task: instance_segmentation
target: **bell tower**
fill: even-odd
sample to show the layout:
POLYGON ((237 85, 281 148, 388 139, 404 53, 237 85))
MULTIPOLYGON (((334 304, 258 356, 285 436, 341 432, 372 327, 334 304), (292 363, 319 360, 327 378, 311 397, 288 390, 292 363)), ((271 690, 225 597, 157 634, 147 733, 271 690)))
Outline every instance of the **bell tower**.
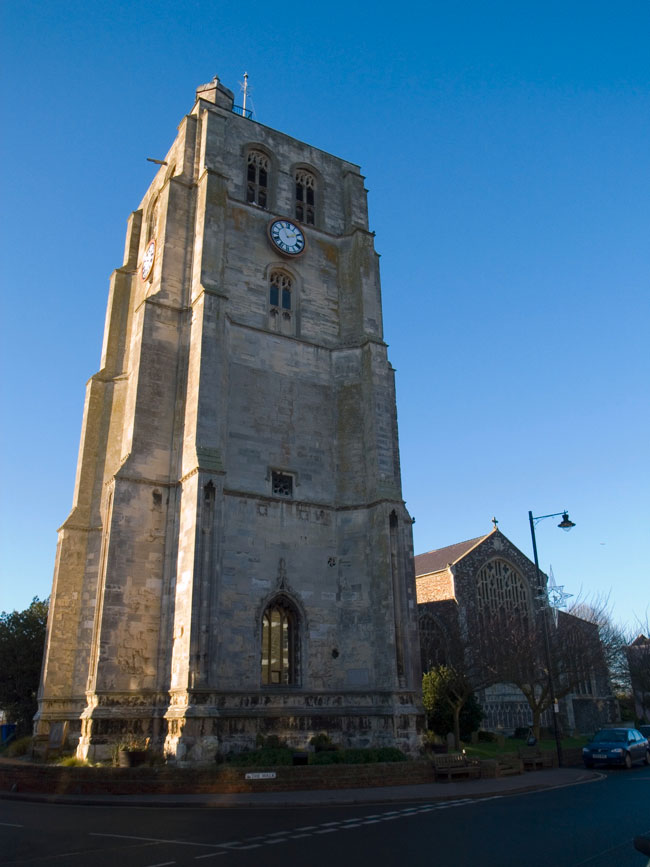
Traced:
POLYGON ((193 107, 138 209, 129 218, 123 265, 112 275, 100 370, 88 382, 72 512, 60 530, 36 732, 45 737, 54 723, 66 723, 81 756, 104 757, 124 737, 143 739, 176 759, 199 761, 253 745, 257 734, 277 734, 299 747, 320 730, 347 746, 395 745, 413 751, 421 718, 419 657, 411 521, 402 501, 394 381, 383 337, 378 258, 368 226, 366 190, 358 167, 256 122, 233 109, 233 94, 216 79, 198 89, 193 107))

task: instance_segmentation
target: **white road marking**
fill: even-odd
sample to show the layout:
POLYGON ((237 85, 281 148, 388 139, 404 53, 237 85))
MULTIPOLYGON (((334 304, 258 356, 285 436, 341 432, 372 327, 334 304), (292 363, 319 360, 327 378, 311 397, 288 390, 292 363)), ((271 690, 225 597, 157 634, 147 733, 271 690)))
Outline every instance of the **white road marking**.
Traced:
POLYGON ((137 836, 133 835, 127 835, 93 832, 89 832, 89 836, 109 837, 112 838, 137 840, 145 842, 164 843, 177 845, 200 846, 212 848, 219 847, 227 847, 234 844, 229 843, 221 844, 205 843, 183 840, 176 840, 137 836))
POLYGON ((172 865, 178 863, 174 861, 170 861, 168 862, 161 862, 157 864, 153 865, 148 865, 148 867, 169 867, 169 865, 172 865))
MULTIPOLYGON (((340 830, 354 829, 369 825, 460 806, 476 803, 478 799, 460 799, 456 801, 424 804, 378 814, 370 814, 366 816, 328 822, 318 825, 304 826, 290 830, 273 832, 266 835, 251 837, 241 841, 231 841, 220 843, 209 843, 108 833, 90 832, 89 836, 106 837, 152 843, 205 847, 216 850, 202 855, 195 856, 195 860, 221 856, 233 851, 248 850, 308 837, 317 834, 333 833, 340 830)), ((178 862, 172 861, 151 865, 147 867, 168 867, 178 862)), ((491 800, 504 796, 493 796, 482 800, 491 800)), ((21 825, 11 825, 11 827, 24 827, 21 825)))
POLYGON ((20 824, 6 823, 0 822, 0 826, 9 827, 15 827, 20 828, 24 827, 24 826, 20 824))

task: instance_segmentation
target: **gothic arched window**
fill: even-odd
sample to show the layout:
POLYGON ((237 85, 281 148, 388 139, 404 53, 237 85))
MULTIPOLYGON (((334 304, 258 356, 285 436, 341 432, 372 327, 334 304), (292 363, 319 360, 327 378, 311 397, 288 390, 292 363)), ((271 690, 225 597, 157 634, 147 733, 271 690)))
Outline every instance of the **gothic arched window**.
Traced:
POLYGON ((298 682, 297 661, 298 635, 298 613, 288 598, 282 596, 275 599, 267 606, 262 619, 261 685, 272 686, 292 685, 298 682))
POLYGON ((442 628, 435 618, 425 613, 420 616, 419 623, 421 658, 422 670, 424 674, 439 665, 447 664, 447 646, 446 636, 442 628))
POLYGON ((315 191, 316 183, 314 175, 303 169, 297 169, 295 176, 295 183, 296 187, 295 198, 295 215, 298 220, 307 224, 314 225, 315 221, 315 191))
POLYGON ((269 159, 264 153, 254 150, 249 150, 247 158, 247 195, 246 199, 248 203, 256 204, 263 208, 267 208, 269 173, 269 159))
POLYGON ((528 617, 529 599, 528 588, 520 574, 507 562, 497 558, 488 562, 479 570, 477 578, 477 595, 479 610, 484 617, 497 616, 511 618, 514 614, 524 620, 528 617))
POLYGON ((284 334, 294 334, 293 317, 294 312, 293 283, 291 276, 284 271, 276 269, 271 272, 269 279, 269 328, 284 334))
POLYGON ((157 193, 149 205, 146 222, 146 231, 145 242, 149 241, 157 235, 157 226, 160 207, 160 197, 157 193))

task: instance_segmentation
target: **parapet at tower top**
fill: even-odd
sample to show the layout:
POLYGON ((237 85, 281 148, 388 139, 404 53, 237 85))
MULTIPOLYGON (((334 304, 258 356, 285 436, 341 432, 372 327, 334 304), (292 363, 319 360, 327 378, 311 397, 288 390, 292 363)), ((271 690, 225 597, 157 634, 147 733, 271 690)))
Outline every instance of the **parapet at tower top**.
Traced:
POLYGON ((203 99, 227 110, 232 111, 234 107, 234 96, 233 92, 221 84, 219 77, 215 75, 211 82, 199 86, 196 90, 196 99, 203 99))

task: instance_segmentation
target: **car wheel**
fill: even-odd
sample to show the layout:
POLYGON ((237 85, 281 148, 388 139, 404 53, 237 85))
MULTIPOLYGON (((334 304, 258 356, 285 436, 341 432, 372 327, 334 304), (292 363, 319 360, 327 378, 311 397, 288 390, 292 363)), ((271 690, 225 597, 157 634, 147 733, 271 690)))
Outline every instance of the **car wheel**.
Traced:
POLYGON ((632 759, 630 753, 626 753, 624 759, 624 764, 625 768, 629 770, 630 769, 632 768, 632 759))
POLYGON ((646 750, 644 760, 644 764, 646 765, 650 765, 650 750, 646 750))
POLYGON ((584 761, 584 764, 585 768, 590 769, 594 768, 593 767, 593 762, 584 761))

